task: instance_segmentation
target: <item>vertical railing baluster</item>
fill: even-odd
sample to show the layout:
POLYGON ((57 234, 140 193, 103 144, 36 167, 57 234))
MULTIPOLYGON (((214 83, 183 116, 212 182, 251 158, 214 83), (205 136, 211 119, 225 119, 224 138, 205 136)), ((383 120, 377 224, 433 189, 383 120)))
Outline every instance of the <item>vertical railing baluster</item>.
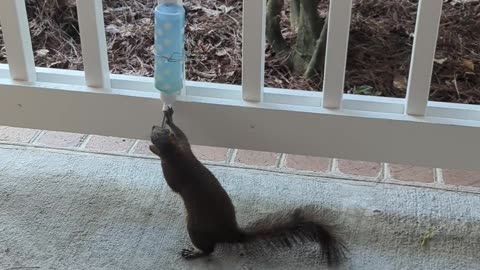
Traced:
POLYGON ((243 32, 242 55, 242 83, 243 99, 247 101, 252 101, 257 102, 261 101, 263 97, 264 79, 265 47, 265 22, 266 0, 243 0, 243 32))
POLYGON ((352 4, 352 0, 331 0, 329 8, 328 23, 327 41, 325 63, 323 89, 323 102, 322 106, 325 108, 336 109, 341 107, 345 77, 345 73, 351 17, 352 4))
POLYGON ((110 78, 105 31, 102 0, 77 0, 77 9, 80 32, 81 44, 84 67, 86 82, 87 86, 95 88, 110 88, 110 78))
POLYGON ((429 96, 433 66, 440 22, 443 0, 420 0, 417 15, 413 48, 408 81, 406 101, 406 114, 420 116, 425 114, 429 96))
POLYGON ((26 11, 25 0, 0 0, 0 19, 7 55, 7 59, 9 66, 10 75, 13 80, 28 81, 35 81, 36 77, 35 66, 31 40, 28 19, 26 11))

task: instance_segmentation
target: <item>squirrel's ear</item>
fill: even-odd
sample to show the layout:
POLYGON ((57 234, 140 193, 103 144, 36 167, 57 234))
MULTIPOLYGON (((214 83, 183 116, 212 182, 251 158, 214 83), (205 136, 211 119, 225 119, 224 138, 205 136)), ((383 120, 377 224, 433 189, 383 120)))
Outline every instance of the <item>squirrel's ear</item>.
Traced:
POLYGON ((160 152, 158 148, 154 145, 150 145, 149 148, 150 151, 158 156, 160 156, 160 152))

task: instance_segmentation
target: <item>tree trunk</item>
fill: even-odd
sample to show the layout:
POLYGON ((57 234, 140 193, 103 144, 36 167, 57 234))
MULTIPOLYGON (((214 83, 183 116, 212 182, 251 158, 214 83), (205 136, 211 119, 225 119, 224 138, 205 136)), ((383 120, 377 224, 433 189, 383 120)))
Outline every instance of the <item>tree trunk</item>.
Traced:
POLYGON ((286 64, 292 68, 292 72, 297 75, 302 75, 307 78, 311 78, 316 74, 323 69, 325 55, 327 27, 326 20, 322 20, 317 11, 319 0, 290 0, 290 23, 292 30, 297 33, 296 43, 292 49, 283 37, 280 24, 281 14, 284 4, 284 0, 267 0, 266 25, 266 37, 274 52, 280 54, 289 54, 286 64))
POLYGON ((328 24, 328 18, 325 18, 323 25, 322 30, 318 39, 317 38, 315 49, 312 57, 304 74, 304 77, 308 78, 312 78, 317 72, 317 71, 321 71, 323 73, 325 59, 328 24))
POLYGON ((296 20, 298 23, 298 28, 296 42, 294 50, 291 55, 291 59, 293 66, 293 72, 296 74, 304 74, 313 55, 316 46, 316 42, 320 35, 321 29, 321 19, 318 14, 317 9, 319 0, 299 0, 300 4, 300 11, 299 16, 296 20))
POLYGON ((281 12, 284 4, 284 0, 267 0, 266 23, 266 37, 274 52, 279 53, 284 51, 288 49, 288 45, 282 35, 280 26, 281 12))
POLYGON ((300 0, 290 0, 290 24, 293 31, 297 32, 298 30, 298 22, 300 15, 300 0))

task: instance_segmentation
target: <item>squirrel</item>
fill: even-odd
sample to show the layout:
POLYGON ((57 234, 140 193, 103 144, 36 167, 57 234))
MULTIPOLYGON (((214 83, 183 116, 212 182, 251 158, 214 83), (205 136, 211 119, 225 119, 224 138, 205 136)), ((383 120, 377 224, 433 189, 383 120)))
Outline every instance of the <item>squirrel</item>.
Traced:
POLYGON ((173 192, 179 194, 184 203, 187 215, 187 231, 194 248, 186 248, 181 251, 182 257, 188 260, 208 256, 214 251, 216 244, 224 243, 231 244, 250 244, 259 245, 258 241, 263 241, 269 246, 291 247, 296 244, 312 241, 318 243, 322 249, 321 258, 326 261, 329 266, 338 265, 345 258, 346 246, 326 226, 315 220, 315 212, 312 206, 301 207, 287 213, 271 215, 257 221, 245 229, 240 229, 237 223, 235 209, 230 197, 210 170, 205 167, 195 156, 192 152, 188 138, 180 128, 173 123, 173 110, 170 106, 164 113, 166 127, 152 126, 150 151, 159 157, 166 182, 173 192))

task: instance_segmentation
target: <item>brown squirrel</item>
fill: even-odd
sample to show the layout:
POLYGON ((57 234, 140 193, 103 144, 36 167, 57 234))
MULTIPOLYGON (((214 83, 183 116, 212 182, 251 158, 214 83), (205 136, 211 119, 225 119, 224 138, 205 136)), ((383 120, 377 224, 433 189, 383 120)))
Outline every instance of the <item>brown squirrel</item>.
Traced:
POLYGON ((173 123, 173 109, 169 108, 164 112, 166 125, 171 129, 156 126, 152 127, 150 151, 160 157, 164 176, 169 187, 183 199, 187 214, 187 230, 194 248, 182 249, 181 255, 186 259, 192 259, 212 254, 217 243, 246 244, 252 243, 258 245, 258 241, 262 241, 268 245, 285 246, 290 247, 295 244, 311 241, 318 243, 322 250, 321 258, 326 260, 328 265, 338 265, 345 256, 346 246, 330 232, 327 227, 314 219, 315 211, 311 206, 296 209, 290 212, 268 216, 256 222, 246 229, 240 229, 237 223, 234 206, 230 198, 217 179, 195 156, 192 151, 187 137, 182 130, 173 123))

